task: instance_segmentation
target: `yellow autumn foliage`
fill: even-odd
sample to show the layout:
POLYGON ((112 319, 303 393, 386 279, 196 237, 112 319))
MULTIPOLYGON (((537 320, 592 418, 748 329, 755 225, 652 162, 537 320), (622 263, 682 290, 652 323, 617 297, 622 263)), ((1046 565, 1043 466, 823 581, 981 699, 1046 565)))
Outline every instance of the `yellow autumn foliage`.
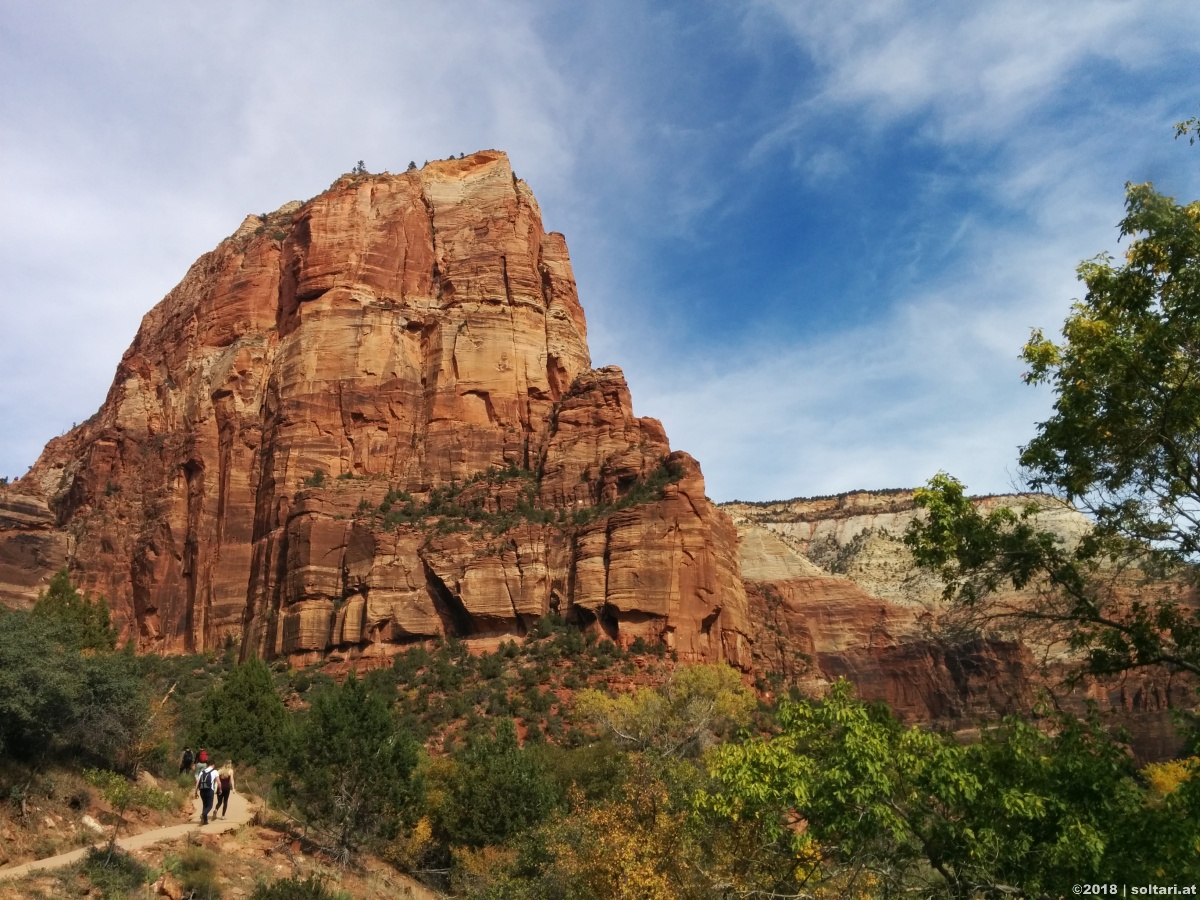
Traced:
POLYGON ((583 805, 581 796, 572 796, 572 804, 579 812, 567 821, 569 826, 555 833, 548 846, 559 878, 569 882, 585 895, 602 900, 675 900, 683 897, 679 868, 683 855, 685 813, 672 811, 666 789, 660 781, 650 778, 635 778, 618 799, 590 806, 583 805))
POLYGON ((580 717, 609 731, 618 743, 635 750, 648 751, 667 756, 687 756, 699 752, 748 722, 756 704, 755 696, 742 682, 741 675, 725 662, 712 665, 699 664, 677 668, 667 683, 655 689, 645 688, 613 697, 596 690, 585 690, 576 697, 575 711, 580 717))
POLYGON ((1141 771, 1153 793, 1159 798, 1163 798, 1174 792, 1185 782, 1195 776, 1200 769, 1200 758, 1193 756, 1186 759, 1174 760, 1146 765, 1141 771))
POLYGON ((404 831, 389 843, 384 849, 382 856, 399 870, 407 872, 417 868, 432 845, 433 833, 432 824, 428 816, 422 816, 411 830, 404 831))

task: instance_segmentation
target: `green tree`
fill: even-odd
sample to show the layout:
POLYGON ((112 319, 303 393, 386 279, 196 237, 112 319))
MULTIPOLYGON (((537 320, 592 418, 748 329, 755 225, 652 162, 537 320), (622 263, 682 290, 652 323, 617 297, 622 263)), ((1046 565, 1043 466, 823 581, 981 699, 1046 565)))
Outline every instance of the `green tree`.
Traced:
POLYGON ((1038 588, 1040 602, 1015 612, 1022 617, 1065 626, 1074 645, 1085 652, 1089 670, 1104 674, 1153 664, 1200 674, 1200 612, 1177 601, 1200 559, 1200 291, 1200 202, 1181 205, 1144 185, 1128 185, 1121 235, 1132 238, 1123 266, 1104 255, 1081 263, 1078 272, 1088 291, 1066 319, 1059 344, 1035 331, 1023 351, 1029 383, 1051 385, 1056 397, 1054 411, 1019 457, 1031 489, 1053 493, 1087 511, 1096 528, 1073 548, 1039 528, 1035 509, 980 514, 964 496, 961 483, 940 474, 915 498, 929 518, 915 524, 906 537, 919 563, 942 572, 950 597, 975 606, 1003 585, 1038 588), (1135 585, 1139 579, 1166 582, 1156 593, 1129 601, 1117 587, 1135 585))
POLYGON ((330 837, 335 851, 346 859, 372 838, 392 838, 400 825, 412 819, 423 790, 417 772, 419 745, 407 734, 396 730, 387 698, 351 675, 343 685, 320 691, 313 699, 310 711, 290 738, 283 754, 283 767, 276 784, 280 792, 306 822, 330 837))
POLYGON ((254 763, 271 756, 279 749, 288 721, 286 709, 275 688, 269 667, 262 660, 252 658, 232 669, 220 683, 208 689, 201 703, 201 714, 194 737, 195 745, 215 748, 241 761, 254 763))
POLYGON ((844 894, 867 890, 888 894, 913 891, 922 896, 1069 896, 1073 884, 1137 877, 1191 877, 1197 866, 1193 842, 1200 833, 1200 806, 1185 797, 1172 806, 1172 834, 1153 795, 1138 785, 1129 755, 1096 724, 1057 719, 1053 734, 1014 720, 987 733, 978 744, 967 746, 917 727, 905 729, 887 712, 856 701, 847 682, 838 682, 822 703, 782 704, 777 735, 715 748, 706 758, 715 788, 696 797, 699 811, 737 823, 753 822, 761 826, 762 847, 774 847, 776 861, 788 860, 790 869, 759 867, 777 880, 752 887, 780 893, 839 883, 844 894))
POLYGON ((0 755, 29 760, 63 752, 80 754, 107 765, 118 764, 133 735, 149 715, 143 683, 138 674, 136 658, 126 653, 81 652, 78 648, 78 632, 53 617, 21 611, 0 611, 0 755))
POLYGON ((105 599, 101 597, 94 601, 80 593, 72 584, 67 569, 63 568, 53 576, 47 588, 41 592, 33 608, 33 616, 57 623, 65 642, 76 649, 111 650, 115 648, 118 633, 112 626, 109 612, 105 599))
POLYGON ((558 802, 558 794, 541 756, 520 747, 512 719, 500 719, 491 734, 477 735, 457 757, 448 772, 442 802, 436 813, 436 821, 449 843, 478 847, 503 843, 524 830, 541 823, 550 816, 558 802))

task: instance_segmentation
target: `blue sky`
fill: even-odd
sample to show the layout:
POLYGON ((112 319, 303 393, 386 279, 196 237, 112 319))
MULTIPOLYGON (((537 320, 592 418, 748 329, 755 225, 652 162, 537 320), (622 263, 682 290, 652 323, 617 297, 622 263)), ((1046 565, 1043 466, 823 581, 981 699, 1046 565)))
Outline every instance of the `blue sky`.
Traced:
POLYGON ((1115 250, 1125 181, 1149 181, 1182 200, 1200 196, 1200 149, 1172 139, 1171 123, 1200 113, 1200 4, 1168 0, 949 2, 554 2, 316 3, 44 2, 0 4, 0 305, 0 474, 20 475, 48 440, 96 411, 142 315, 245 215, 316 194, 361 158, 373 172, 484 148, 503 148, 538 196, 547 228, 566 233, 588 319, 594 364, 624 367, 638 413, 662 419, 674 444, 700 459, 714 499, 767 499, 919 484, 941 468, 957 474, 976 492, 1004 492, 1016 483, 1015 453, 1050 410, 1050 395, 1020 383, 1019 348, 1033 325, 1055 332, 1078 288, 1073 269, 1080 259, 1115 250))

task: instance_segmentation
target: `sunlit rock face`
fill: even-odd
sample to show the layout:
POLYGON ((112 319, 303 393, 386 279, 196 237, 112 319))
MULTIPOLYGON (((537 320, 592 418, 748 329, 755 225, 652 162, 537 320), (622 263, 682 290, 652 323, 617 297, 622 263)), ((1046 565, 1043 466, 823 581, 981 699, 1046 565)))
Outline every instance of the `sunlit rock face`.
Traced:
POLYGON ((749 662, 746 594, 738 571, 736 534, 729 519, 706 499, 700 468, 688 454, 672 452, 660 422, 636 416, 620 369, 591 369, 585 326, 564 238, 544 231, 536 200, 501 152, 487 151, 396 175, 350 175, 311 201, 247 219, 233 235, 196 262, 180 284, 146 315, 96 416, 48 445, 28 475, 0 491, 0 597, 11 605, 29 601, 64 562, 85 589, 106 596, 118 622, 144 652, 196 651, 240 641, 244 653, 307 660, 330 654, 389 653, 411 641, 447 634, 472 639, 522 634, 532 620, 552 611, 625 642, 663 640, 684 659, 749 662))

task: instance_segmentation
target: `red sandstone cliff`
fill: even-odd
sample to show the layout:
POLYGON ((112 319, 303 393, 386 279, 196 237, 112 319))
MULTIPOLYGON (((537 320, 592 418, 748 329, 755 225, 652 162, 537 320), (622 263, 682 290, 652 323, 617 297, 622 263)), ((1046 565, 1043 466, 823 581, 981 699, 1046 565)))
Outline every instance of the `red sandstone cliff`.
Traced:
MULTIPOLYGON (((146 315, 96 416, 48 445, 28 475, 0 490, 0 602, 26 604, 64 562, 84 589, 107 596, 121 626, 145 652, 182 652, 240 640, 244 652, 306 661, 328 655, 387 654, 403 643, 446 634, 478 639, 520 634, 532 620, 552 610, 627 644, 638 638, 666 641, 685 660, 725 659, 818 692, 838 675, 852 679, 864 697, 889 701, 904 718, 960 726, 1027 707, 1042 684, 1053 648, 1045 636, 979 635, 945 620, 934 581, 916 574, 899 538, 914 512, 908 491, 716 508, 707 500, 699 467, 688 454, 671 451, 660 422, 633 416, 629 391, 618 368, 591 369, 584 321, 562 235, 544 233, 535 199, 499 152, 484 152, 397 176, 345 176, 314 200, 246 220, 235 234, 196 262, 178 287, 146 315)), ((1168 741, 1167 710, 1182 688, 1153 676, 1086 687, 1090 698, 1128 713, 1147 742, 1168 741)), ((1087 525, 1075 511, 1055 506, 1046 522, 1069 538, 1087 525)))
POLYGON ((618 641, 661 637, 685 659, 749 662, 745 590, 739 577, 733 524, 706 499, 699 466, 686 454, 672 452, 659 422, 635 416, 619 369, 591 369, 583 314, 562 235, 544 232, 537 203, 501 153, 488 151, 400 175, 344 176, 318 198, 245 221, 235 234, 197 261, 180 284, 145 317, 95 417, 49 444, 28 475, 0 491, 0 600, 27 603, 52 571, 67 561, 84 589, 107 596, 118 622, 148 652, 210 649, 233 637, 249 652, 309 658, 337 649, 353 654, 441 634, 465 636, 515 634, 550 609, 604 629, 618 641))

